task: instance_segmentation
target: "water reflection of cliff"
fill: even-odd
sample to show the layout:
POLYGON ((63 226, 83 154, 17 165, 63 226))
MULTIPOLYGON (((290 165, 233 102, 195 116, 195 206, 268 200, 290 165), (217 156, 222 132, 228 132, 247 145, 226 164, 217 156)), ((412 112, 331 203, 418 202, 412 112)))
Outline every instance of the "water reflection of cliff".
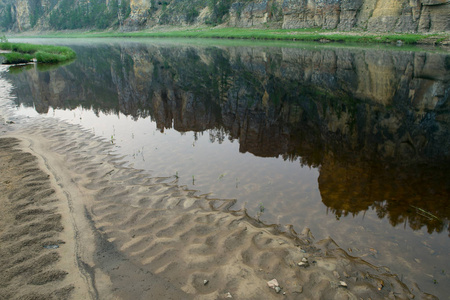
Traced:
POLYGON ((323 202, 337 215, 354 214, 372 207, 383 217, 388 214, 392 225, 406 222, 415 230, 426 223, 430 232, 443 230, 450 215, 448 204, 450 193, 449 173, 443 166, 450 163, 450 55, 416 52, 392 52, 377 50, 263 48, 207 48, 136 45, 122 46, 88 46, 78 48, 78 60, 72 65, 48 72, 28 71, 14 77, 19 102, 34 105, 39 112, 46 112, 50 106, 57 108, 69 108, 81 105, 98 111, 119 112, 136 117, 151 117, 161 130, 172 127, 181 132, 210 130, 212 139, 238 139, 241 152, 250 152, 258 156, 282 156, 286 159, 300 159, 302 164, 321 167, 319 181, 323 202))

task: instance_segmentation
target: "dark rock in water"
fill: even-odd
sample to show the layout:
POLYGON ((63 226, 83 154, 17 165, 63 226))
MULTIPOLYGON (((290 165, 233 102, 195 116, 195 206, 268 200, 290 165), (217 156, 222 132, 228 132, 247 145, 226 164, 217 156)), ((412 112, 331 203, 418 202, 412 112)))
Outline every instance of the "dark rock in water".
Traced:
POLYGON ((0 64, 1 64, 5 63, 3 62, 7 60, 6 59, 5 57, 0 55, 0 64))

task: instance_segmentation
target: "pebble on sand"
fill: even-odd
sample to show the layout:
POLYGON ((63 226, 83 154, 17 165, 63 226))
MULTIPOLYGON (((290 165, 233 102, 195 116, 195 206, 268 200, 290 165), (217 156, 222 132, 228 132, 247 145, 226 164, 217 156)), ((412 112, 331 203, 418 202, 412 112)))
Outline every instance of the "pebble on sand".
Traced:
POLYGON ((305 268, 309 266, 309 263, 307 258, 303 257, 301 262, 298 263, 298 266, 302 267, 306 267, 305 268))
POLYGON ((277 280, 275 279, 273 279, 267 282, 267 283, 269 287, 275 289, 275 287, 279 287, 279 284, 277 280))

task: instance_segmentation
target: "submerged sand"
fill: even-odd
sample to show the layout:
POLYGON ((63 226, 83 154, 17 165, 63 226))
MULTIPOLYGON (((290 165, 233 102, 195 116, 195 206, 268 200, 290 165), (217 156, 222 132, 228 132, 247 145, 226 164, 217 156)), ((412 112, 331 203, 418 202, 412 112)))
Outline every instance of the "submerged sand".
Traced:
POLYGON ((248 216, 245 211, 230 211, 233 201, 207 198, 169 181, 138 170, 126 167, 120 158, 112 155, 112 145, 77 126, 51 119, 36 117, 32 121, 12 123, 3 114, 0 137, 0 163, 2 170, 0 204, 0 299, 221 299, 225 298, 242 299, 391 299, 435 298, 424 293, 416 286, 406 286, 385 267, 376 267, 359 258, 351 257, 330 238, 316 242, 307 228, 301 233, 296 233, 291 227, 267 226, 248 216), (266 283, 277 278, 281 291, 277 292, 266 283))

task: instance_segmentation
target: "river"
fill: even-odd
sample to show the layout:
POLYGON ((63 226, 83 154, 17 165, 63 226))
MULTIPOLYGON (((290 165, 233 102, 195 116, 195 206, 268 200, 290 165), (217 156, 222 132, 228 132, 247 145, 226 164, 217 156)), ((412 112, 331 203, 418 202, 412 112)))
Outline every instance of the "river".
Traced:
POLYGON ((308 226, 317 240, 330 236, 350 255, 360 257, 373 264, 387 266, 406 283, 417 282, 420 288, 443 299, 450 299, 450 241, 449 237, 450 195, 450 54, 436 49, 378 46, 354 46, 244 41, 143 39, 33 39, 26 42, 66 45, 77 51, 77 59, 65 65, 54 67, 32 65, 11 68, 5 78, 12 83, 17 115, 32 118, 38 114, 76 124, 113 144, 127 165, 176 182, 211 198, 237 199, 231 210, 245 209, 249 215, 267 224, 292 225, 298 232, 308 226))

